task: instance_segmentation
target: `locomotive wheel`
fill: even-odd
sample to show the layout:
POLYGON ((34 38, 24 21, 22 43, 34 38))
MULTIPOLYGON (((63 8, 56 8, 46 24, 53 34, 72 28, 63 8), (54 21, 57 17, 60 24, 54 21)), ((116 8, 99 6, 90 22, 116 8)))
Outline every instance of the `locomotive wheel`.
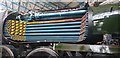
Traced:
POLYGON ((6 46, 2 46, 2 58, 14 58, 14 55, 11 49, 6 46))
POLYGON ((26 57, 27 58, 35 58, 33 57, 38 58, 59 58, 59 56, 56 52, 49 48, 38 48, 34 50, 29 53, 26 57))

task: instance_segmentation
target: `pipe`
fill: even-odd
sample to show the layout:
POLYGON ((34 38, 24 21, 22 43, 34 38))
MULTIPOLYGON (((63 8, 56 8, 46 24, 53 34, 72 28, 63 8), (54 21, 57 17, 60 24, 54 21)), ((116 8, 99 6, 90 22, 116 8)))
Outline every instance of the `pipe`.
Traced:
POLYGON ((29 22, 26 24, 45 24, 56 23, 65 22, 63 23, 71 22, 80 21, 82 19, 78 18, 73 18, 75 19, 66 19, 56 20, 52 20, 48 21, 50 20, 46 21, 39 21, 35 22, 37 21, 33 22, 29 22))
POLYGON ((72 11, 64 12, 50 13, 38 14, 37 14, 23 18, 24 19, 29 18, 27 17, 31 18, 32 21, 32 19, 39 20, 45 20, 58 19, 62 19, 75 18, 80 18, 88 11, 86 10, 80 10, 76 11, 72 11))
POLYGON ((80 25, 82 23, 79 21, 75 22, 64 22, 62 23, 60 22, 52 24, 27 24, 26 27, 36 27, 49 26, 58 26, 63 25, 61 26, 68 25, 78 25, 76 24, 80 25))
POLYGON ((26 27, 26 30, 30 30, 33 29, 35 30, 38 29, 36 30, 40 29, 38 30, 45 29, 58 29, 65 28, 63 29, 68 28, 73 28, 80 27, 80 25, 72 25, 68 26, 56 26, 44 27, 36 27, 32 28, 34 27, 28 27, 30 28, 26 27))
POLYGON ((43 36, 54 35, 52 36, 59 35, 57 36, 64 35, 79 35, 81 33, 77 32, 71 32, 69 33, 26 33, 25 36, 33 36, 31 35, 35 36, 33 35, 38 36, 43 36))
POLYGON ((63 29, 61 30, 58 29, 54 30, 26 30, 26 33, 30 32, 28 33, 32 32, 36 33, 34 32, 38 33, 39 31, 39 33, 44 32, 42 33, 47 32, 51 32, 49 33, 56 32, 80 32, 80 29, 63 29))

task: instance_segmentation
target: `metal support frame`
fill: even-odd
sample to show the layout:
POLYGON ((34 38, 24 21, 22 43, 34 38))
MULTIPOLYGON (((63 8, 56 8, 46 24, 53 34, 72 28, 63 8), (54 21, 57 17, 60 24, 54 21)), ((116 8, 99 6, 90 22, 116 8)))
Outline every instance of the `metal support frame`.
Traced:
POLYGON ((13 11, 17 11, 17 10, 10 7, 1 3, 0 4, 0 5, 4 6, 12 10, 13 11))
POLYGON ((42 4, 39 3, 41 2, 36 2, 36 4, 38 4, 48 9, 51 9, 49 7, 42 4))
MULTIPOLYGON (((11 2, 12 7, 13 9, 13 4, 11 2)), ((12 0, 12 1, 13 1, 14 0, 12 0)))
MULTIPOLYGON (((25 2, 21 2, 21 4, 27 8, 28 4, 28 2, 23 3, 25 2), (26 3, 27 3, 27 4, 26 5, 26 3)), ((19 5, 19 7, 20 7, 20 6, 19 5)))
POLYGON ((57 9, 55 7, 51 6, 51 4, 50 3, 42 2, 48 6, 53 7, 51 8, 57 9))
POLYGON ((33 2, 36 2, 36 4, 35 4, 31 2, 31 4, 35 5, 41 8, 43 8, 44 7, 48 9, 50 9, 48 6, 46 6, 40 3, 40 2, 36 2, 36 0, 32 0, 33 2), (38 6, 37 4, 39 4, 38 6), (40 7, 40 6, 42 6, 42 7, 40 7), (39 5, 41 5, 39 6, 39 5))
POLYGON ((7 0, 13 4, 18 5, 26 10, 30 10, 24 6, 18 4, 18 2, 12 2, 11 0, 7 0))
POLYGON ((68 3, 68 4, 63 7, 66 8, 73 2, 68 3))
MULTIPOLYGON (((32 0, 33 2, 27 2, 25 3, 29 3, 35 6, 33 7, 35 8, 36 6, 40 8, 43 8, 39 10, 45 9, 43 10, 51 10, 55 9, 53 10, 60 8, 69 7, 71 7, 69 5, 73 2, 71 2, 68 4, 67 4, 63 2, 58 2, 60 3, 58 4, 54 4, 56 3, 50 2, 46 3, 48 2, 43 2, 39 3, 41 2, 36 2, 36 0, 32 0), (59 4, 60 4, 62 7, 60 7, 59 4), (36 3, 33 3, 34 1, 36 3)), ((30 10, 27 6, 23 5, 21 0, 18 1, 20 2, 13 2, 13 0, 6 0, 10 2, 12 6, 10 7, 9 5, 7 6, 6 7, 13 10, 14 11, 18 10, 17 11, 19 12, 21 7, 23 10, 24 11, 28 10, 29 11, 30 10), (14 6, 15 5, 19 6, 17 7, 19 8, 15 10, 12 9, 15 9, 14 6)), ((34 9, 32 10, 34 13, 34 9)), ((79 6, 78 4, 77 6, 79 6)), ((5 5, 4 4, 4 6, 5 6, 5 5)))
POLYGON ((38 5, 31 2, 28 2, 40 8, 43 8, 38 5))
POLYGON ((62 8, 62 7, 55 4, 51 2, 48 2, 51 4, 57 7, 58 8, 62 8))
POLYGON ((32 0, 33 2, 36 2, 36 4, 35 4, 31 2, 33 4, 37 6, 39 6, 39 7, 42 6, 41 8, 44 8, 44 7, 48 9, 50 9, 49 7, 42 4, 40 2, 36 2, 36 0, 32 0), (37 4, 38 4, 38 5, 37 4), (39 5, 40 5, 40 6, 39 5))
POLYGON ((19 0, 18 12, 20 11, 20 6, 21 2, 20 4, 21 0, 19 0))
POLYGON ((81 4, 84 4, 84 2, 79 2, 79 6, 81 4))
POLYGON ((65 6, 66 4, 62 2, 58 2, 65 6))
POLYGON ((62 5, 61 2, 56 3, 62 8, 64 7, 63 3, 62 5))

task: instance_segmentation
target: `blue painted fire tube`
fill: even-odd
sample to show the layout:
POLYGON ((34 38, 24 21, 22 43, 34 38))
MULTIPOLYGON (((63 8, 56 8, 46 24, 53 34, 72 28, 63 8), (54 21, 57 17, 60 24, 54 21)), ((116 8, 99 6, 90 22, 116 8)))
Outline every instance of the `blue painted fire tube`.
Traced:
POLYGON ((58 19, 62 19, 75 18, 79 18, 83 16, 87 11, 88 10, 76 10, 78 11, 73 11, 63 12, 49 13, 42 13, 35 15, 30 16, 31 20, 33 19, 38 20, 45 20, 58 19))

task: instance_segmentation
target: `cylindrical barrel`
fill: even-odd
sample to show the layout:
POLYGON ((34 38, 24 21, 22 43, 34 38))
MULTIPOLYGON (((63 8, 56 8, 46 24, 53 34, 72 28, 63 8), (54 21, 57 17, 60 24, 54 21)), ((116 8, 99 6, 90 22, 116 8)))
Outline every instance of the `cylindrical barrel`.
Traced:
POLYGON ((38 14, 40 13, 30 16, 26 17, 21 19, 26 19, 27 18, 28 20, 28 17, 29 17, 29 20, 30 20, 34 19, 38 21, 39 19, 39 21, 44 20, 53 20, 54 18, 54 20, 58 19, 62 19, 75 18, 80 18, 88 11, 84 10, 78 10, 74 11, 62 12, 48 13, 42 13, 38 14))
POLYGON ((4 34, 7 38, 8 36, 10 40, 18 41, 33 42, 76 42, 80 41, 80 34, 81 30, 80 32, 81 26, 81 20, 85 19, 83 18, 84 16, 87 12, 86 10, 76 10, 76 11, 60 12, 52 13, 48 13, 30 16, 25 16, 32 19, 30 20, 32 20, 34 21, 25 21, 29 19, 21 17, 20 19, 24 19, 23 21, 15 18, 8 18, 5 23, 4 28, 4 34), (34 18, 35 20, 33 20, 34 18))

